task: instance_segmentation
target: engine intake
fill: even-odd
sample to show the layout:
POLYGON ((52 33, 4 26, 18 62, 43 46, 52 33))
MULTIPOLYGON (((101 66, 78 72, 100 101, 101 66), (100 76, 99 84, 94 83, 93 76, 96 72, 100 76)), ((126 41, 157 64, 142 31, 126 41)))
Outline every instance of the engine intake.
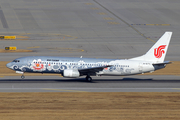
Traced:
POLYGON ((80 76, 80 74, 78 70, 70 69, 65 69, 63 72, 63 77, 76 78, 80 76))

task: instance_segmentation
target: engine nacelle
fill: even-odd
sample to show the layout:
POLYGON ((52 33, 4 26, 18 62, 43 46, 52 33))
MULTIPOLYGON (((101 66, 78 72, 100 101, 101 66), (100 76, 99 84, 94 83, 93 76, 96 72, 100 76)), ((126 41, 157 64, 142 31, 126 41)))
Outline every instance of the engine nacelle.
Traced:
POLYGON ((63 72, 63 77, 76 78, 80 76, 80 74, 78 70, 69 69, 65 69, 63 72))

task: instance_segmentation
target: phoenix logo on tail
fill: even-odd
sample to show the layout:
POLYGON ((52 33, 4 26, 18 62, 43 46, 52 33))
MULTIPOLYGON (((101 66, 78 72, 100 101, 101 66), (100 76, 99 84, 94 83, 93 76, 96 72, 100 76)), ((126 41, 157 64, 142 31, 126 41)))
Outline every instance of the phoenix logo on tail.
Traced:
POLYGON ((166 45, 163 45, 159 46, 159 47, 154 49, 154 56, 157 58, 161 58, 163 56, 161 55, 165 53, 166 52, 162 49, 165 49, 166 45))

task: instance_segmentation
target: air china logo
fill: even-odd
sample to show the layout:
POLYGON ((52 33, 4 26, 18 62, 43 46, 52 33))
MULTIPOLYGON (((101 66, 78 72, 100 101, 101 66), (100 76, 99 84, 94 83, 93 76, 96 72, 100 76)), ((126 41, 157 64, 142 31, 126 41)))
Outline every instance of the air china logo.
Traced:
POLYGON ((154 49, 154 56, 157 58, 161 58, 163 56, 161 55, 165 53, 166 52, 162 49, 165 49, 166 45, 163 45, 159 46, 159 47, 154 49))
POLYGON ((35 59, 33 67, 35 70, 40 70, 44 68, 44 65, 42 64, 40 59, 39 58, 37 62, 35 59))

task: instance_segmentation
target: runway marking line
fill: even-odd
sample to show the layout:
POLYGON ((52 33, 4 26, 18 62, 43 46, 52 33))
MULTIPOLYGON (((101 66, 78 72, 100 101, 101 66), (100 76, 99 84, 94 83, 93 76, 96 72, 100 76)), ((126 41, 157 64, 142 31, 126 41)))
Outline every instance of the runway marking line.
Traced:
POLYGON ((113 20, 115 19, 110 17, 106 17, 102 19, 109 20, 113 20))
POLYGON ((149 38, 146 38, 149 40, 155 43, 157 43, 155 41, 149 38))
POLYGON ((180 88, 173 88, 171 89, 180 90, 180 88))
POLYGON ((170 24, 130 24, 133 25, 141 25, 154 26, 170 26, 170 24))
POLYGON ((96 14, 102 15, 106 15, 108 13, 100 12, 96 14))
MULTIPOLYGON (((144 35, 141 35, 143 34, 134 27, 133 28, 133 24, 130 24, 115 14, 104 6, 95 0, 94 1, 94 2, 101 6, 103 8, 110 13, 120 20, 126 24, 134 30, 143 37, 147 39, 148 38, 144 35)), ((153 41, 154 40, 148 39, 149 40, 153 41)))
POLYGON ((84 3, 87 5, 93 5, 93 3, 84 3))
POLYGON ((48 90, 57 91, 61 91, 74 92, 88 92, 86 91, 82 91, 74 90, 70 90, 58 89, 53 89, 45 88, 41 88, 44 90, 48 90))
POLYGON ((119 24, 121 23, 115 22, 107 22, 110 24, 119 24))

